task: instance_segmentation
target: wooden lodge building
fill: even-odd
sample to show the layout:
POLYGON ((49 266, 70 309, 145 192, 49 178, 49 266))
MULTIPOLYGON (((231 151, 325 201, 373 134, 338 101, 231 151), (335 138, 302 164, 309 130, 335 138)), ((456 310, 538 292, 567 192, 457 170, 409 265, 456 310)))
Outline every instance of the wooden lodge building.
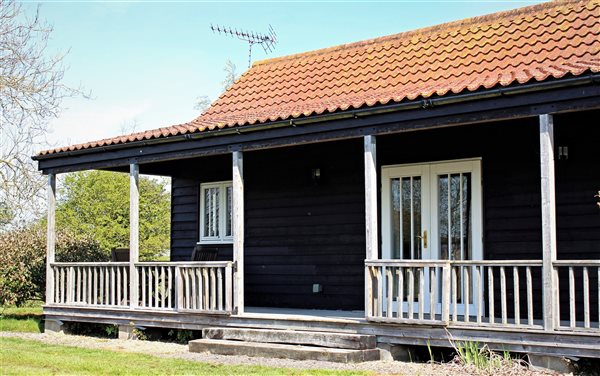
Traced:
MULTIPOLYGON (((206 112, 188 123, 45 151, 34 157, 48 180, 48 246, 46 328, 56 330, 63 321, 96 322, 147 327, 249 329, 368 335, 380 344, 450 346, 449 339, 487 343, 491 348, 550 355, 600 357, 600 208, 595 197, 600 189, 600 1, 552 2, 335 47, 256 62, 206 112), (131 236, 127 260, 103 263, 54 262, 55 184, 57 174, 91 169, 128 172, 131 177, 131 236), (172 177, 171 262, 139 262, 138 181, 139 173, 172 177)), ((201 349, 220 349, 214 339, 201 349)))

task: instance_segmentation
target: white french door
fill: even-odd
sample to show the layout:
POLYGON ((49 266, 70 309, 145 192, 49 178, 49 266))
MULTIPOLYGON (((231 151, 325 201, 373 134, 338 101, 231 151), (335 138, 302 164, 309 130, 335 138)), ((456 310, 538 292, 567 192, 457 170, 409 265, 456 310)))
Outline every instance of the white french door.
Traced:
MULTIPOLYGON (((417 260, 482 260, 481 161, 478 159, 390 166, 382 167, 382 259, 417 260)), ((461 272, 457 276, 458 314, 463 314, 466 303, 474 306, 473 294, 468 294, 469 302, 463 300, 465 286, 461 272)), ((425 278, 425 292, 433 291, 428 284, 435 283, 439 286, 433 290, 441 291, 441 275, 435 279, 425 278)), ((439 293, 435 298, 437 312, 441 311, 441 297, 439 293)), ((430 313, 430 298, 425 297, 425 311, 430 313)), ((407 311, 407 304, 404 300, 402 310, 407 311)), ((411 285, 418 286, 420 281, 413 281, 411 285)), ((409 292, 405 285, 401 291, 409 292)), ((395 309, 399 309, 397 300, 395 309)), ((410 277, 402 279, 407 282, 410 277)))

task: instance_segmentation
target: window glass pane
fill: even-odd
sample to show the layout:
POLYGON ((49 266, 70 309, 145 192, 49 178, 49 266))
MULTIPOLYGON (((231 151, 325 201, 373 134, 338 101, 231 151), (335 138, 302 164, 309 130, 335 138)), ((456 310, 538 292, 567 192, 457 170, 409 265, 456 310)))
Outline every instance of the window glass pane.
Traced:
POLYGON ((226 227, 225 236, 232 236, 232 186, 227 186, 226 189, 226 212, 227 210, 226 216, 227 220, 226 221, 226 227))
POLYGON ((219 193, 220 189, 217 187, 213 187, 204 189, 204 237, 219 237, 219 193))

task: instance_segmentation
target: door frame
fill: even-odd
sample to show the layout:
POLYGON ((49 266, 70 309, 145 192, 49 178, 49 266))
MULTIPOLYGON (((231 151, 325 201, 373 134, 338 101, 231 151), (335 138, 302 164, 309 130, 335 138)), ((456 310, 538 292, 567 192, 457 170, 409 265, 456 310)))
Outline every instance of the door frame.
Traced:
POLYGON ((381 178, 380 182, 381 196, 380 212, 381 218, 381 259, 391 259, 391 217, 385 214, 385 209, 391 206, 391 194, 388 180, 397 177, 393 170, 400 168, 414 168, 409 174, 416 175, 426 167, 428 175, 422 177, 423 181, 427 180, 430 187, 430 195, 429 203, 422 204, 422 210, 430 209, 430 219, 421 223, 430 225, 428 229, 430 241, 427 248, 422 246, 422 259, 434 260, 431 250, 432 241, 437 238, 438 234, 437 226, 433 226, 433 220, 438 218, 438 206, 428 204, 437 201, 437 186, 429 181, 433 172, 446 173, 456 166, 466 166, 470 163, 473 184, 479 180, 479 190, 474 190, 472 199, 473 205, 472 209, 473 221, 473 252, 474 260, 483 260, 483 188, 481 172, 482 157, 473 158, 435 161, 381 166, 381 178), (446 170, 439 167, 447 167, 446 170), (435 217, 432 212, 435 211, 435 217))
MULTIPOLYGON (((381 259, 391 259, 392 247, 392 239, 391 218, 389 211, 391 207, 391 193, 390 180, 394 178, 421 175, 422 189, 426 183, 429 192, 422 192, 423 196, 421 205, 424 218, 421 219, 422 229, 429 232, 428 246, 425 248, 421 237, 421 260, 440 260, 440 251, 438 242, 439 230, 437 224, 439 216, 437 175, 442 174, 463 173, 467 172, 471 173, 471 185, 480 189, 472 189, 471 206, 472 224, 472 241, 471 260, 483 260, 483 189, 481 169, 482 157, 476 158, 434 161, 381 166, 381 202, 380 206, 381 224, 381 237, 382 243, 381 259), (402 169, 403 173, 399 174, 397 169, 402 169)), ((464 305, 459 303, 458 310, 459 315, 464 312, 464 305)), ((440 312, 442 306, 438 306, 435 311, 440 312)), ((403 302, 403 310, 406 310, 406 304, 403 302)), ((430 300, 426 298, 426 306, 430 300)), ((427 285, 425 291, 430 291, 427 285)), ((471 307, 474 303, 468 308, 473 311, 471 307)), ((429 311, 428 305, 425 309, 429 311)), ((471 286, 471 290, 475 287, 471 286)))

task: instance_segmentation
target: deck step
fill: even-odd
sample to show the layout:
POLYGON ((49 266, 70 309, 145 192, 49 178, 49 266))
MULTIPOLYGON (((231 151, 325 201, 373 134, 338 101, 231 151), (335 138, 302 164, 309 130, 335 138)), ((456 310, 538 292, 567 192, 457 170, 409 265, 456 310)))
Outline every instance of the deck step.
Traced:
POLYGON ((233 340, 251 342, 289 344, 299 345, 318 346, 331 348, 361 350, 374 349, 376 346, 376 337, 372 335, 365 335, 346 333, 284 330, 256 329, 234 328, 207 328, 202 330, 202 338, 209 339, 233 340))
POLYGON ((248 342, 244 341, 219 339, 211 339, 205 338, 196 340, 189 341, 189 351, 201 353, 204 352, 221 355, 238 355, 254 357, 260 357, 281 358, 299 360, 315 360, 348 363, 353 363, 380 360, 380 353, 378 349, 368 349, 362 350, 333 348, 275 343, 248 342))

